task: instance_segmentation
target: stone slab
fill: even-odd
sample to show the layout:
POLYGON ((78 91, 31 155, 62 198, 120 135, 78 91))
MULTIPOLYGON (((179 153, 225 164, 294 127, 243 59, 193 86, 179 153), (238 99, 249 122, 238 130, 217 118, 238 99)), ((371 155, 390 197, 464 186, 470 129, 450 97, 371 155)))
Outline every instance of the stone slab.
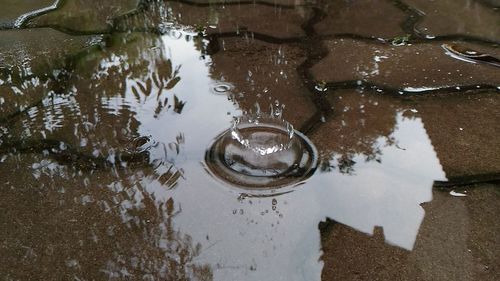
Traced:
POLYGON ((482 85, 500 86, 500 68, 482 63, 471 63, 451 57, 442 46, 442 44, 458 45, 500 58, 500 49, 481 45, 459 42, 423 43, 400 46, 350 39, 336 39, 324 42, 329 51, 328 55, 311 68, 311 72, 315 80, 335 83, 358 80, 393 89, 411 92, 417 92, 442 88, 482 85))
POLYGON ((416 31, 428 37, 457 35, 470 36, 498 42, 500 41, 500 28, 498 28, 500 21, 500 13, 491 8, 484 5, 481 1, 459 0, 442 0, 438 1, 426 0, 404 0, 404 2, 422 13, 423 17, 416 26, 416 31))
POLYGON ((415 107, 422 118, 424 125, 447 176, 451 178, 469 176, 500 173, 500 94, 492 92, 482 93, 460 93, 443 96, 415 98, 415 107))
POLYGON ((267 5, 253 4, 201 7, 179 3, 167 3, 172 10, 173 19, 182 25, 206 27, 207 32, 212 34, 234 32, 239 32, 248 31, 282 39, 301 37, 305 36, 305 32, 301 27, 309 18, 311 14, 311 9, 303 7, 298 7, 294 9, 287 9, 274 7, 267 5))
POLYGON ((21 16, 28 13, 39 10, 52 5, 56 1, 54 0, 27 1, 11 0, 2 1, 2 6, 0 10, 0 28, 2 27, 13 28, 16 20, 21 16))
POLYGON ((58 9, 30 20, 27 25, 28 27, 51 26, 55 26, 78 32, 90 32, 99 33, 110 29, 113 18, 136 9, 139 1, 135 0, 90 1, 82 0, 68 0, 58 9))
POLYGON ((326 14, 324 18, 318 23, 314 27, 317 34, 322 35, 335 35, 350 34, 367 37, 386 38, 393 38, 399 36, 406 35, 401 27, 402 23, 407 19, 408 15, 394 5, 392 1, 386 0, 381 1, 373 0, 363 0, 359 1, 330 1, 325 5, 324 10, 326 14))
POLYGON ((271 44, 256 40, 247 40, 243 38, 220 38, 221 50, 212 56, 213 62, 211 69, 212 78, 234 85, 233 95, 240 108, 247 111, 255 111, 255 104, 259 103, 262 110, 269 112, 269 104, 274 104, 276 100, 285 105, 284 117, 298 129, 317 112, 310 98, 310 94, 303 84, 296 70, 297 66, 305 59, 304 53, 299 46, 271 44))

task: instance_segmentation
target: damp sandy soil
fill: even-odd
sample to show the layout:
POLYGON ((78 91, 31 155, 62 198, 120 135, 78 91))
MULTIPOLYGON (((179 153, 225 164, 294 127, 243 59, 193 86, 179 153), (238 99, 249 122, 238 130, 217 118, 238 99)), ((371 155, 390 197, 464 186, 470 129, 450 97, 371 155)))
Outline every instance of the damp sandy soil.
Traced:
POLYGON ((500 2, 492 0, 303 1, 299 0, 221 1, 195 0, 23 1, 0 0, 0 271, 0 280, 499 280, 500 224, 500 39, 500 2), (257 147, 235 134, 234 122, 243 116, 254 126, 257 147), (294 140, 274 147, 276 140, 265 141, 273 130, 294 140), (284 128, 265 126, 265 120, 284 128))

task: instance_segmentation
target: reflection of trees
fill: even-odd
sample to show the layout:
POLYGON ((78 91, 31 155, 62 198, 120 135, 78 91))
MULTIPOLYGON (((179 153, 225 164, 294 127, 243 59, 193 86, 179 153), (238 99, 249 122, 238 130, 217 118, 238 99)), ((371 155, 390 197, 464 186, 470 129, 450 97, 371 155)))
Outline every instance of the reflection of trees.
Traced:
POLYGON ((396 115, 399 109, 399 104, 396 99, 371 93, 360 93, 353 90, 347 90, 334 93, 329 97, 329 101, 333 105, 334 117, 330 120, 320 126, 317 132, 313 133, 312 138, 321 152, 321 162, 320 169, 323 171, 330 171, 336 169, 342 173, 350 174, 355 171, 356 159, 359 156, 363 156, 366 162, 372 161, 381 162, 382 150, 383 146, 395 145, 396 141, 392 135, 396 127, 396 115))
MULTIPOLYGON (((165 114, 181 114, 185 103, 171 91, 180 80, 179 66, 174 67, 166 55, 161 38, 156 35, 130 33, 111 35, 102 39, 79 54, 67 59, 68 65, 64 75, 60 77, 57 84, 62 87, 61 92, 43 100, 41 105, 31 108, 27 112, 28 118, 19 118, 8 126, 8 131, 2 135, 2 145, 0 151, 6 152, 11 148, 23 151, 49 152, 58 160, 67 164, 73 164, 80 168, 100 168, 104 166, 124 166, 134 163, 153 164, 152 160, 162 158, 158 155, 166 154, 167 149, 161 148, 162 153, 154 153, 145 157, 134 157, 127 151, 134 139, 140 137, 137 132, 140 124, 137 114, 147 112, 157 118, 165 114)), ((168 186, 173 186, 182 175, 182 171, 174 167, 174 157, 168 161, 163 161, 160 166, 156 163, 158 178, 168 186)), ((170 156, 179 154, 179 146, 176 153, 170 152, 170 156)))
MULTIPOLYGON (((126 255, 132 257, 131 267, 137 267, 129 272, 136 272, 140 274, 147 272, 146 276, 152 280, 164 279, 169 280, 212 280, 212 269, 207 265, 200 265, 196 264, 195 259, 201 252, 201 245, 193 242, 191 237, 173 229, 173 220, 177 214, 181 211, 180 207, 176 207, 172 198, 164 202, 157 204, 150 194, 137 186, 143 197, 142 204, 143 208, 154 215, 148 217, 148 221, 137 224, 131 228, 137 228, 133 232, 143 233, 142 237, 138 239, 149 241, 144 245, 141 240, 139 244, 131 244, 130 254, 126 255)), ((118 272, 122 270, 119 259, 112 261, 108 261, 106 270, 113 272, 118 272)), ((129 221, 135 218, 125 218, 129 221)))
POLYGON ((9 188, 9 181, 0 183, 2 194, 1 205, 9 210, 8 217, 15 218, 11 226, 4 228, 0 236, 5 243, 2 251, 8 253, 0 266, 0 271, 16 279, 29 280, 27 279, 50 280, 57 276, 67 279, 84 278, 99 280, 106 276, 110 279, 153 280, 212 280, 212 269, 207 265, 201 264, 196 261, 202 250, 201 245, 194 242, 190 236, 181 232, 175 228, 175 217, 182 212, 181 206, 176 204, 172 198, 158 198, 150 186, 145 187, 141 184, 150 180, 143 172, 148 168, 135 172, 129 169, 122 169, 115 174, 107 172, 92 172, 74 173, 71 168, 56 164, 42 156, 25 154, 7 160, 0 172, 1 178, 9 178, 10 167, 22 167, 17 170, 17 176, 23 184, 24 193, 17 188, 9 188), (30 266, 22 265, 23 261, 29 262, 30 266), (25 255, 28 250, 29 256, 25 255))

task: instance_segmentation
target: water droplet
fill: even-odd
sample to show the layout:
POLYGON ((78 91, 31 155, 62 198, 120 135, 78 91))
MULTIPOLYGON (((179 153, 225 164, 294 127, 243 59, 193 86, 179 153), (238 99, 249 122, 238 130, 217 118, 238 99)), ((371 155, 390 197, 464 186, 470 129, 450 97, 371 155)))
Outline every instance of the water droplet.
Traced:
POLYGON ((312 174, 317 164, 317 152, 313 145, 305 136, 294 130, 291 124, 282 119, 283 106, 276 102, 271 108, 270 113, 262 112, 259 103, 255 105, 255 113, 241 116, 234 119, 231 128, 217 138, 207 152, 206 157, 207 165, 214 175, 237 186, 245 187, 270 189, 285 186, 302 180, 312 174))

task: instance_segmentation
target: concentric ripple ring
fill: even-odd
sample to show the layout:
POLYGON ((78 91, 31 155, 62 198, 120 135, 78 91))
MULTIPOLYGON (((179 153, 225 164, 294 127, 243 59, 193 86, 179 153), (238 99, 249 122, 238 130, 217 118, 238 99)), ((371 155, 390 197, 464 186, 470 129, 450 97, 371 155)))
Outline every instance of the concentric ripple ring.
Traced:
MULTIPOLYGON (((254 195, 263 195, 275 193, 276 189, 295 186, 311 176, 316 169, 318 162, 317 150, 310 140, 303 134, 295 130, 289 146, 281 151, 272 150, 273 152, 268 155, 263 155, 243 146, 234 138, 232 129, 228 129, 216 137, 206 152, 205 158, 206 166, 211 174, 218 179, 237 187, 241 188, 254 195)), ((275 124, 261 123, 240 125, 238 131, 249 139, 260 140, 285 138, 290 135, 289 131, 284 127, 275 124)))

